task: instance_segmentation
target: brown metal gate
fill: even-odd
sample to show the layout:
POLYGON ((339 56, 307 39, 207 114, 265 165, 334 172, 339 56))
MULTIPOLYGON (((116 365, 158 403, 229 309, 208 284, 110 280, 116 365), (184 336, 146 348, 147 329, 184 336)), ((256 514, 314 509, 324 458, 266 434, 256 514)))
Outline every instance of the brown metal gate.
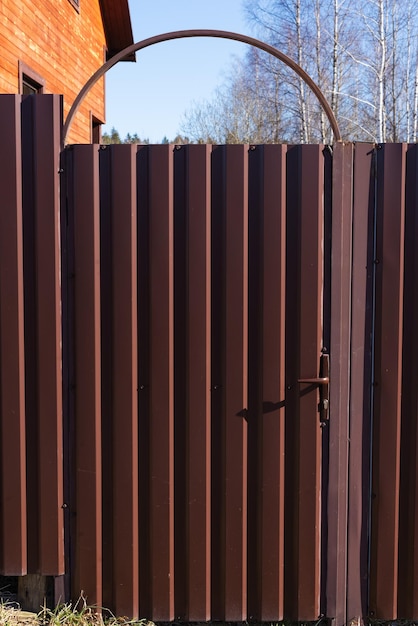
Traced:
POLYGON ((286 614, 294 619, 316 620, 320 613, 321 491, 321 439, 317 385, 297 381, 318 376, 322 342, 323 239, 323 196, 324 158, 321 147, 249 146, 140 146, 72 146, 63 153, 61 163, 66 186, 68 234, 64 267, 68 276, 68 356, 75 354, 69 380, 71 414, 70 463, 75 482, 71 503, 74 571, 73 589, 83 589, 91 601, 113 607, 115 613, 148 615, 155 620, 274 620, 286 614))
POLYGON ((383 619, 416 618, 416 399, 417 352, 416 314, 417 146, 336 144, 332 150, 321 146, 70 146, 60 156, 61 98, 45 95, 31 98, 0 96, 0 122, 4 139, 0 146, 0 289, 1 460, 0 573, 17 576, 35 572, 56 577, 57 597, 64 574, 74 598, 82 589, 90 601, 111 608, 116 614, 139 615, 162 621, 316 620, 323 615, 339 624, 367 614, 383 619), (327 353, 330 357, 330 394, 327 406, 327 353))

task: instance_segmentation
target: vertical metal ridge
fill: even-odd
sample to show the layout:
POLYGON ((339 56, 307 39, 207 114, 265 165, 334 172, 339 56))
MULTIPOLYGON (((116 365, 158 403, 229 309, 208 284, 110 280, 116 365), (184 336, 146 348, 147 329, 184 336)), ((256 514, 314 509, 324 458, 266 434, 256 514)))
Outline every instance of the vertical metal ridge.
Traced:
POLYGON ((371 588, 370 607, 374 617, 389 619, 397 619, 398 569, 400 449, 402 350, 402 324, 404 253, 405 175, 406 147, 403 143, 383 146, 377 153, 377 172, 378 180, 376 246, 376 310, 374 407, 373 488, 374 498, 372 506, 372 539, 371 588))
POLYGON ((62 99, 58 96, 46 96, 34 100, 33 121, 33 165, 35 182, 34 187, 33 209, 35 213, 35 260, 36 274, 37 372, 32 373, 37 379, 37 411, 39 443, 39 570, 44 575, 59 575, 64 573, 63 480, 63 424, 62 419, 61 310, 60 243, 59 173, 59 156, 62 119, 62 99))
POLYGON ((284 611, 285 619, 298 620, 298 586, 297 553, 298 547, 297 538, 299 510, 298 506, 299 460, 298 440, 299 420, 298 386, 297 381, 300 375, 298 330, 300 321, 299 300, 299 283, 298 276, 300 271, 299 252, 300 192, 299 155, 300 147, 294 146, 288 148, 286 156, 286 301, 285 352, 285 468, 285 566, 284 611))
POLYGON ((1 411, 1 527, 0 568, 3 574, 24 575, 27 570, 26 469, 25 413, 24 330, 23 274, 22 208, 21 131, 20 96, 3 95, 0 100, 0 122, 3 139, 0 150, 0 174, 2 193, 2 207, 0 213, 0 339, 1 411))
POLYGON ((108 546, 112 553, 113 584, 112 605, 116 615, 139 616, 138 499, 138 449, 137 364, 137 284, 136 167, 136 150, 134 146, 112 146, 100 152, 110 156, 110 170, 108 194, 110 216, 110 275, 102 277, 109 282, 111 300, 107 304, 111 314, 110 335, 103 337, 103 343, 111 343, 111 395, 110 399, 112 452, 112 475, 110 484, 104 484, 104 490, 112 489, 112 546, 108 546))
MULTIPOLYGON (((188 149, 184 146, 177 146, 174 150, 174 389, 174 424, 175 468, 174 466, 175 488, 175 611, 176 619, 186 620, 189 612, 189 593, 190 589, 189 578, 190 565, 189 560, 189 492, 188 485, 189 463, 188 372, 189 303, 189 280, 188 221, 189 217, 188 204, 188 149)), ((199 212, 200 202, 193 209, 199 212)))
POLYGON ((138 319, 137 325, 138 345, 138 397, 139 475, 139 504, 140 508, 139 539, 139 602, 141 615, 151 615, 152 609, 152 596, 149 582, 151 573, 151 546, 150 535, 151 531, 150 500, 150 382, 150 350, 151 346, 150 335, 150 279, 149 194, 149 160, 150 146, 138 146, 136 162, 137 174, 137 273, 138 319))
POLYGON ((210 577, 211 568, 210 557, 211 504, 210 499, 210 425, 210 256, 210 146, 185 146, 176 148, 174 155, 175 173, 175 297, 176 341, 175 346, 176 416, 176 491, 175 495, 176 517, 176 616, 189 621, 207 621, 211 618, 210 601, 211 592, 210 577))
POLYGON ((73 146, 70 152, 72 156, 72 204, 69 210, 73 212, 72 218, 74 222, 74 315, 75 395, 75 528, 76 534, 75 563, 73 590, 77 595, 82 589, 91 604, 102 605, 102 511, 101 450, 101 413, 100 278, 99 183, 99 158, 97 146, 73 146))
POLYGON ((398 614, 398 618, 416 619, 418 615, 418 486, 417 478, 418 472, 417 460, 418 456, 417 436, 418 378, 418 338, 416 321, 418 313, 418 291, 416 281, 418 266, 417 242, 418 228, 417 209, 418 197, 418 154, 416 145, 410 145, 407 150, 406 159, 405 216, 405 251, 403 317, 402 405, 401 409, 400 496, 399 546, 398 614))
POLYGON ((224 620, 225 606, 225 569, 224 565, 225 543, 225 524, 224 520, 225 500, 224 480, 225 472, 225 458, 226 452, 224 431, 225 419, 225 354, 224 350, 225 332, 225 317, 223 313, 225 305, 225 180, 224 172, 225 154, 225 146, 215 146, 212 151, 211 196, 212 200, 211 213, 211 377, 211 439, 212 443, 211 460, 211 619, 224 620))
POLYGON ((316 387, 299 384, 297 379, 317 376, 322 345, 323 215, 323 158, 321 146, 297 146, 288 150, 287 171, 287 270, 286 283, 287 295, 286 318, 287 322, 286 337, 286 474, 286 498, 287 506, 285 534, 285 569, 286 573, 285 594, 285 617, 301 621, 317 619, 320 611, 320 547, 321 529, 320 525, 321 505, 320 491, 321 469, 321 433, 318 410, 318 391, 316 387))
POLYGON ((247 342, 248 320, 248 149, 244 146, 227 146, 214 148, 212 164, 212 346, 212 589, 212 619, 239 621, 246 619, 247 557, 247 342))
POLYGON ((26 440, 32 442, 31 446, 26 446, 27 520, 27 564, 28 574, 39 570, 39 527, 40 521, 39 498, 40 483, 39 476, 39 462, 38 357, 37 289, 36 274, 37 269, 36 256, 36 184, 34 154, 34 98, 23 98, 21 108, 22 174, 23 242, 23 266, 25 357, 25 394, 26 416, 26 440))
POLYGON ((249 553, 248 604, 249 616, 260 621, 283 619, 284 563, 284 357, 285 259, 285 162, 286 146, 256 146, 249 151, 249 272, 249 407, 248 412, 249 526, 248 547, 249 553))
POLYGON ((343 626, 346 622, 347 556, 348 474, 349 409, 350 401, 350 364, 352 257, 353 157, 354 148, 352 144, 339 144, 334 147, 332 161, 332 241, 331 262, 332 266, 331 301, 330 385, 329 464, 328 508, 326 512, 328 523, 327 587, 327 616, 334 617, 338 626, 343 626))
POLYGON ((373 234, 374 204, 374 169, 375 149, 372 144, 357 144, 354 149, 353 192, 353 220, 351 338, 350 404, 349 457, 348 527, 347 592, 347 621, 368 614, 368 589, 369 571, 368 567, 370 486, 370 457, 371 417, 370 412, 372 293, 372 275, 373 261, 371 257, 373 234))
MULTIPOLYGON (((323 158, 321 146, 303 146, 301 153, 301 239, 300 257, 301 269, 300 277, 301 301, 300 338, 300 373, 301 377, 319 370, 319 357, 322 349, 323 247, 323 158)), ((314 619, 320 615, 320 579, 321 499, 320 495, 321 479, 321 432, 318 411, 318 390, 313 390, 305 395, 303 384, 300 389, 300 470, 299 539, 299 620, 314 619)))
POLYGON ((188 147, 188 269, 188 388, 187 408, 188 418, 188 457, 189 461, 188 474, 188 527, 189 531, 188 544, 189 565, 188 580, 189 588, 188 619, 192 621, 210 620, 210 517, 211 513, 210 500, 210 450, 211 446, 210 429, 210 311, 210 160, 211 147, 188 147))
POLYGON ((188 542, 189 567, 188 578, 189 589, 188 612, 188 621, 208 621, 211 617, 210 603, 211 591, 211 504, 210 500, 211 484, 211 396, 210 391, 211 377, 210 330, 211 316, 211 276, 210 247, 211 243, 210 174, 211 146, 195 147, 189 146, 188 151, 188 278, 189 285, 188 300, 188 426, 188 457, 189 461, 188 476, 188 527, 189 531, 188 542), (201 211, 197 211, 198 202, 201 206, 201 211))
POLYGON ((109 145, 99 150, 100 196, 100 280, 101 334, 101 421, 102 453, 102 510, 109 513, 103 516, 102 533, 103 554, 102 573, 103 578, 102 587, 102 593, 103 605, 114 611, 114 533, 114 519, 117 515, 114 500, 114 415, 113 404, 114 386, 114 351, 113 276, 113 243, 112 232, 113 220, 112 149, 109 145))
POLYGON ((174 370, 174 312, 173 285, 174 279, 173 254, 173 147, 162 145, 149 148, 149 183, 150 291, 150 494, 150 579, 152 603, 152 619, 159 621, 169 621, 174 619, 174 370))
POLYGON ((284 417, 285 380, 284 371, 285 347, 284 329, 285 325, 285 248, 286 221, 285 182, 286 146, 264 146, 264 181, 263 264, 263 398, 261 469, 262 516, 261 609, 260 618, 264 621, 283 618, 284 604, 284 457, 285 452, 284 433, 284 417), (268 403, 273 402, 273 407, 268 403))
POLYGON ((248 310, 248 146, 227 146, 225 156, 225 298, 225 391, 225 439, 227 451, 225 461, 225 509, 224 513, 225 533, 225 620, 241 621, 246 619, 247 612, 246 601, 247 577, 247 420, 248 310))

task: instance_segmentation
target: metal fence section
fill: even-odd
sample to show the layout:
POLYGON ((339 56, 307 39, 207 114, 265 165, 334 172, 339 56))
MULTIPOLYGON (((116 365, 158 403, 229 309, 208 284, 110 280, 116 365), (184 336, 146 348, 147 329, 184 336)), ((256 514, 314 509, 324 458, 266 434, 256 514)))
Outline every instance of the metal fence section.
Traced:
POLYGON ((14 96, 2 96, 0 100, 2 129, 5 139, 1 149, 1 183, 2 193, 0 225, 1 341, 1 393, 2 511, 0 559, 3 571, 11 575, 19 575, 32 570, 55 575, 64 573, 62 392, 59 194, 58 168, 60 135, 62 126, 62 98, 50 96, 40 99, 24 99, 14 96))
POLYGON ((63 265, 67 275, 67 354, 70 367, 68 383, 69 473, 74 479, 69 503, 74 589, 83 589, 91 601, 111 607, 118 614, 145 614, 156 620, 211 620, 280 619, 285 613, 296 619, 317 619, 320 612, 321 493, 321 436, 316 385, 298 382, 298 378, 317 376, 322 345, 323 207, 322 193, 324 160, 320 147, 174 146, 72 146, 63 153, 61 165, 65 186, 67 235, 63 265))
POLYGON ((313 621, 327 616, 339 626, 357 617, 418 619, 416 496, 418 338, 415 321, 417 310, 417 146, 395 145, 266 146, 70 146, 60 153, 61 97, 41 97, 0 96, 0 122, 4 139, 0 148, 0 370, 1 392, 0 439, 1 460, 0 571, 13 577, 36 572, 66 580, 67 595, 76 598, 82 589, 89 602, 108 607, 118 615, 143 616, 156 621, 313 621))

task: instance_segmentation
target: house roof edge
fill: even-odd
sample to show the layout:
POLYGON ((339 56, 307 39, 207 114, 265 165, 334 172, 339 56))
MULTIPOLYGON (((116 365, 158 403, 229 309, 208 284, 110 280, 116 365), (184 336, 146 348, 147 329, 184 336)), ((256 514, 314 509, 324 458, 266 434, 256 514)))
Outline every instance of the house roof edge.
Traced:
MULTIPOLYGON (((132 45, 134 43, 130 13, 129 9, 128 0, 99 0, 102 16, 107 46, 107 60, 125 48, 132 45)), ((136 61, 134 53, 123 59, 125 61, 136 61)))

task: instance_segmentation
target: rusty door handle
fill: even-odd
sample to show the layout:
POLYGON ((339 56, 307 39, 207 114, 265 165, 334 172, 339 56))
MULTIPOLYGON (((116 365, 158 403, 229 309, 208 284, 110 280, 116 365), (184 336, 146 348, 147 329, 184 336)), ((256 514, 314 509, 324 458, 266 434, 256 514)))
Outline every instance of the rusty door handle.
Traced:
POLYGON ((320 400, 318 409, 319 409, 321 425, 328 421, 329 395, 329 354, 322 354, 320 358, 320 369, 318 377, 310 378, 304 378, 298 379, 298 383, 318 385, 320 388, 320 400))

